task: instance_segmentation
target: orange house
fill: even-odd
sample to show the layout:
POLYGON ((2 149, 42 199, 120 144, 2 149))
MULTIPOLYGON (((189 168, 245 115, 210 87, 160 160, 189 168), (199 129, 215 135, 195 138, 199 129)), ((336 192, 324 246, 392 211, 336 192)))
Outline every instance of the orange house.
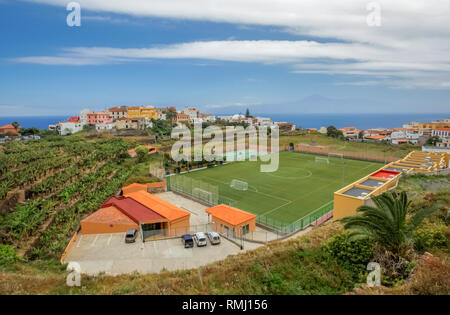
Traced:
POLYGON ((206 209, 205 211, 208 215, 212 217, 213 226, 215 230, 220 233, 225 233, 229 235, 244 235, 255 230, 256 224, 256 215, 247 212, 224 204, 222 204, 206 209))
POLYGON ((19 136, 18 130, 16 130, 16 129, 13 125, 9 124, 10 125, 7 125, 0 127, 0 135, 4 136, 10 134, 12 136, 19 136))

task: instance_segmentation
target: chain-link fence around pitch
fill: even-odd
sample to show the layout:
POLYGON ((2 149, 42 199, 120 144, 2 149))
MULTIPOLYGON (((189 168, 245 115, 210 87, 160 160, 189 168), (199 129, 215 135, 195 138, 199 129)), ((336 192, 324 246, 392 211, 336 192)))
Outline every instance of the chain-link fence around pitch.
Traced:
POLYGON ((174 175, 166 177, 167 183, 167 189, 170 191, 174 191, 188 196, 194 199, 208 204, 212 206, 217 205, 221 203, 219 197, 219 189, 217 185, 213 185, 203 181, 194 179, 187 176, 174 175))
POLYGON ((257 216, 256 222, 264 226, 268 227, 284 234, 290 234, 303 229, 310 225, 314 225, 317 223, 322 223, 324 217, 331 217, 332 212, 334 205, 333 203, 330 203, 317 210, 292 223, 287 223, 279 221, 268 216, 262 215, 257 216))

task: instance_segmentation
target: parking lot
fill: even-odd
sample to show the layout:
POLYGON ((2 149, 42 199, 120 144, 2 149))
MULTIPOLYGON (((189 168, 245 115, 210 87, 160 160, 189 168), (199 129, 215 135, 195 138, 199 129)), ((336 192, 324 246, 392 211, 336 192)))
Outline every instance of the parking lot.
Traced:
MULTIPOLYGON (((221 237, 221 244, 217 245, 212 245, 208 240, 208 245, 205 247, 184 248, 180 238, 151 241, 143 243, 138 235, 136 242, 131 244, 124 243, 125 233, 116 233, 114 234, 99 234, 79 235, 67 255, 64 262, 76 262, 80 264, 81 272, 85 274, 93 275, 103 272, 110 275, 115 275, 129 273, 136 271, 140 273, 155 273, 165 270, 175 270, 196 268, 225 258, 229 255, 237 254, 243 251, 235 244, 221 237)), ((245 250, 256 248, 260 245, 256 244, 246 243, 245 250)))

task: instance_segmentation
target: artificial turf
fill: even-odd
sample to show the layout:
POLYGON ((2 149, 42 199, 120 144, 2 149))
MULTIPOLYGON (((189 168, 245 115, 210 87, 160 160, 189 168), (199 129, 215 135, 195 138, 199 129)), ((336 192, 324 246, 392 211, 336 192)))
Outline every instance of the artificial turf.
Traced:
POLYGON ((334 192, 362 177, 380 168, 384 164, 358 160, 344 159, 337 157, 329 157, 329 164, 315 161, 316 155, 290 152, 280 152, 280 159, 278 171, 271 173, 260 172, 260 161, 255 162, 247 161, 230 163, 220 166, 191 172, 178 176, 187 176, 219 187, 220 198, 233 206, 259 215, 263 215, 284 223, 292 223, 332 203, 334 192), (248 191, 241 191, 231 188, 230 184, 233 179, 248 182, 248 191))

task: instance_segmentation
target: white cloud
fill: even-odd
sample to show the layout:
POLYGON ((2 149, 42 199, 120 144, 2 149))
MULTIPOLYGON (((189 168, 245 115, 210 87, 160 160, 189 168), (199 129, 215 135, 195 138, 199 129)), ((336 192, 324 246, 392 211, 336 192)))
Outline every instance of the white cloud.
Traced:
MULTIPOLYGON (((241 41, 233 40, 183 43, 142 49, 127 48, 91 47, 71 48, 56 56, 36 56, 19 58, 15 61, 48 64, 85 65, 142 61, 153 59, 199 59, 241 62, 258 62, 266 64, 289 63, 294 65, 293 71, 297 73, 317 73, 366 76, 389 79, 384 81, 399 87, 449 88, 450 76, 450 2, 446 0, 387 0, 377 1, 381 6, 381 27, 369 27, 366 22, 367 12, 366 5, 371 1, 353 0, 330 1, 320 0, 163 0, 78 0, 82 8, 82 16, 87 11, 143 17, 155 17, 233 23, 239 26, 268 26, 277 27, 290 33, 315 38, 315 41, 241 41)), ((28 0, 34 2, 65 7, 67 0, 28 0)))

